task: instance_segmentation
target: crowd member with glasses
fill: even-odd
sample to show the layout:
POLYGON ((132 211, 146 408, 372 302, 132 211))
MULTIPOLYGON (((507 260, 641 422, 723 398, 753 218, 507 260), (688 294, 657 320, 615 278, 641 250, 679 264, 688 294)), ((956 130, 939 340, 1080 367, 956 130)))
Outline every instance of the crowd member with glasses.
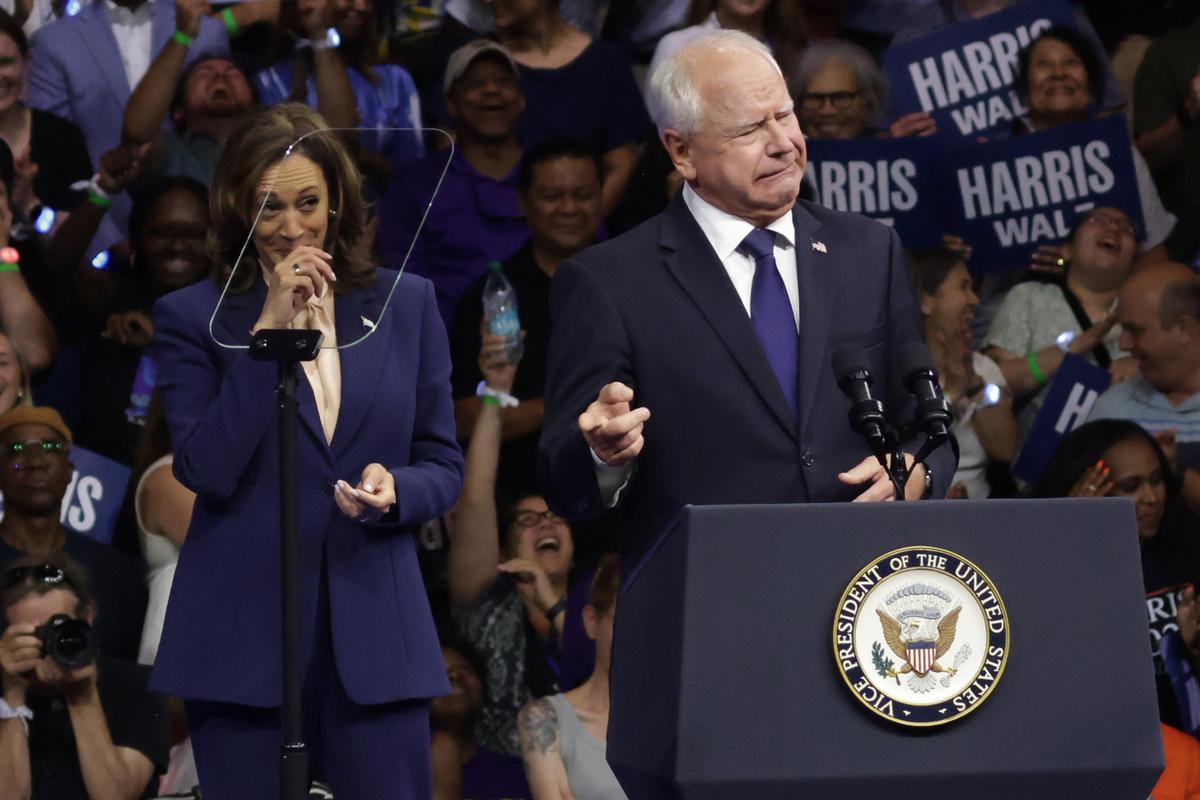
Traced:
POLYGON ((445 102, 453 123, 454 155, 439 147, 401 172, 378 203, 380 253, 384 264, 394 269, 404 268, 433 282, 442 319, 449 327, 461 295, 486 272, 489 261, 508 259, 530 235, 518 201, 518 170, 523 150, 516 130, 526 103, 517 78, 517 66, 506 49, 491 40, 479 39, 457 49, 449 58, 443 80, 445 102))
POLYGON ((1137 374, 1137 365, 1120 346, 1120 331, 1115 313, 1118 290, 1133 271, 1138 239, 1137 229, 1126 213, 1114 207, 1101 207, 1082 216, 1071 230, 1066 247, 1066 268, 1062 276, 1039 276, 1015 286, 1005 295, 984 339, 984 353, 998 364, 1008 385, 1022 406, 1017 412, 1023 439, 1028 433, 1044 401, 1049 384, 1069 352, 1108 369, 1114 381, 1125 381, 1137 374))
POLYGON ((798 58, 808 42, 808 26, 802 4, 793 0, 691 0, 687 14, 685 27, 664 35, 657 44, 647 74, 652 74, 660 64, 688 43, 712 31, 723 29, 741 30, 766 43, 771 49, 785 75, 791 75, 798 58))
POLYGON ((136 659, 146 604, 145 572, 139 563, 115 549, 65 527, 60 520, 63 499, 72 481, 74 467, 70 459, 71 432, 55 409, 21 405, 0 416, 0 492, 3 496, 4 514, 0 522, 0 568, 26 555, 43 557, 62 551, 83 565, 89 573, 98 605, 102 610, 97 627, 108 655, 131 661, 136 659))
POLYGON ((570 689, 585 677, 591 666, 594 649, 583 630, 581 617, 588 584, 580 578, 572 592, 571 575, 574 547, 571 529, 563 519, 550 511, 541 495, 522 496, 498 515, 495 491, 502 431, 502 410, 497 396, 510 394, 518 364, 506 358, 503 337, 483 335, 478 361, 486 389, 468 448, 463 492, 455 512, 448 556, 448 579, 451 607, 463 641, 481 657, 488 695, 475 732, 481 746, 516 757, 521 754, 515 719, 521 708, 532 699, 570 689))
POLYGON ((63 553, 46 556, 27 556, 11 564, 4 573, 2 594, 5 630, 0 639, 0 680, 3 684, 3 698, 0 702, 0 796, 18 798, 53 798, 57 800, 93 800, 112 797, 129 798, 155 796, 155 774, 163 771, 167 755, 166 700, 147 689, 148 669, 108 657, 101 637, 99 655, 82 654, 65 665, 53 658, 54 649, 43 644, 36 631, 56 617, 93 623, 100 612, 88 588, 85 570, 63 553))
POLYGON ((810 139, 851 139, 869 137, 900 137, 914 135, 927 136, 937 133, 936 121, 926 112, 917 112, 900 117, 886 129, 877 127, 888 104, 886 79, 869 53, 858 45, 838 40, 824 40, 812 44, 799 59, 793 78, 801 127, 810 139))

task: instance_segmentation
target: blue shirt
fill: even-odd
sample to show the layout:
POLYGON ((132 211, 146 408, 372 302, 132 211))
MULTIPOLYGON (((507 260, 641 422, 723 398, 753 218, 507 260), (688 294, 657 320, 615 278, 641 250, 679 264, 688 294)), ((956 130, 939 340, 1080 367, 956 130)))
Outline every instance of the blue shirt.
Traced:
POLYGON ((377 204, 380 249, 383 265, 393 269, 405 269, 429 279, 434 285, 441 317, 449 326, 461 295, 486 272, 489 261, 503 261, 518 250, 530 234, 517 200, 517 169, 499 180, 481 174, 456 149, 439 190, 437 185, 447 164, 448 151, 435 151, 401 171, 377 204), (433 201, 419 237, 412 243, 422 216, 433 201), (404 262, 411 243, 414 248, 408 262, 404 262))
MULTIPOLYGON (((374 82, 364 73, 352 67, 347 70, 360 118, 361 142, 364 147, 387 157, 396 165, 422 157, 424 153, 420 104, 417 89, 409 73, 397 64, 372 65, 371 70, 379 82, 374 82), (388 128, 413 129, 397 131, 388 128)), ((255 74, 254 78, 262 103, 269 105, 287 100, 292 83, 292 61, 282 61, 255 74)), ((313 109, 317 107, 316 83, 311 75, 307 82, 306 101, 313 109)))

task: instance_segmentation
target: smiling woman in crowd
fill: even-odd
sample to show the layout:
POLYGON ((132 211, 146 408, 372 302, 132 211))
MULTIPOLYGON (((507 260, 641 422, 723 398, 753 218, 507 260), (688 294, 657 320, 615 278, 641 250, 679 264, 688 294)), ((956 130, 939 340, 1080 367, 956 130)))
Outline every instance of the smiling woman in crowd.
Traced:
MULTIPOLYGON (((1029 115, 1016 121, 1014 133, 1034 132, 1095 118, 1099 100, 1104 97, 1105 78, 1104 67, 1090 41, 1076 30, 1063 26, 1054 26, 1038 36, 1019 54, 1015 88, 1029 108, 1029 115)), ((1175 217, 1163 207, 1145 159, 1131 143, 1130 150, 1136 176, 1145 234, 1141 247, 1148 252, 1143 259, 1158 260, 1166 257, 1164 242, 1176 223, 1175 217)))
POLYGON ((1068 352, 1108 369, 1114 380, 1125 380, 1137 374, 1137 363, 1119 348, 1120 329, 1115 325, 1115 307, 1118 289, 1133 270, 1139 237, 1136 227, 1122 210, 1103 206, 1083 216, 1071 231, 1066 247, 1067 263, 1064 276, 1021 282, 1007 293, 984 339, 984 353, 997 362, 1010 389, 1023 407, 1017 412, 1023 438, 1027 435, 1044 401, 1048 385, 1061 366, 1068 352))
POLYGON ((798 114, 806 136, 812 139, 850 139, 870 137, 901 137, 913 135, 927 136, 937 133, 936 123, 927 112, 917 112, 900 117, 886 129, 877 127, 882 111, 888 104, 886 79, 869 53, 855 44, 836 40, 823 40, 810 45, 800 58, 793 77, 798 114))

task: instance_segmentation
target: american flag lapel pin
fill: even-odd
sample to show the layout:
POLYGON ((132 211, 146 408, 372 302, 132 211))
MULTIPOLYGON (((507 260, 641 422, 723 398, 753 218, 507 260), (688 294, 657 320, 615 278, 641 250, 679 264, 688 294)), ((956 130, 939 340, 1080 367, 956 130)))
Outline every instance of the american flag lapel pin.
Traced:
POLYGON ((825 244, 820 241, 813 240, 811 243, 811 248, 813 251, 825 254, 827 253, 827 249, 825 244))

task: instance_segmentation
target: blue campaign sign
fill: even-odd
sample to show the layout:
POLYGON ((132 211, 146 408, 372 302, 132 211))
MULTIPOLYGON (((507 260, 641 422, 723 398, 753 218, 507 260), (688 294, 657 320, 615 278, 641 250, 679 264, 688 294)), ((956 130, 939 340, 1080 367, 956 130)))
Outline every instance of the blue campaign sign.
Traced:
POLYGON ((941 239, 940 221, 938 216, 932 165, 935 142, 927 138, 906 138, 902 139, 808 140, 808 162, 804 180, 811 185, 818 203, 832 209, 863 214, 895 228, 906 248, 935 246, 941 239))
POLYGON ((1043 31, 1057 24, 1075 27, 1074 17, 1068 0, 1030 0, 975 20, 960 22, 926 36, 887 49, 883 55, 883 62, 898 114, 927 111, 935 118, 940 133, 974 139, 1010 129, 1013 121, 1028 111, 1013 89, 1018 53, 1043 31))
MULTIPOLYGON (((60 520, 65 527, 106 544, 111 543, 117 520, 131 475, 130 468, 78 446, 71 446, 70 457, 75 468, 61 505, 60 520)), ((3 513, 3 499, 0 495, 0 518, 3 513)))
POLYGON ((954 148, 938 158, 935 176, 945 232, 962 237, 972 247, 971 270, 977 273, 1029 265, 1032 253, 1041 245, 1064 242, 1077 217, 1099 206, 1119 207, 1141 226, 1141 209, 1129 135, 1122 118, 1110 117, 1058 127, 1005 140, 954 148))
POLYGON ((1044 403, 1012 469, 1013 475, 1031 484, 1036 483, 1050 457, 1063 437, 1072 430, 1085 422, 1096 400, 1108 387, 1110 380, 1108 372, 1076 355, 1067 354, 1048 390, 1044 403))

